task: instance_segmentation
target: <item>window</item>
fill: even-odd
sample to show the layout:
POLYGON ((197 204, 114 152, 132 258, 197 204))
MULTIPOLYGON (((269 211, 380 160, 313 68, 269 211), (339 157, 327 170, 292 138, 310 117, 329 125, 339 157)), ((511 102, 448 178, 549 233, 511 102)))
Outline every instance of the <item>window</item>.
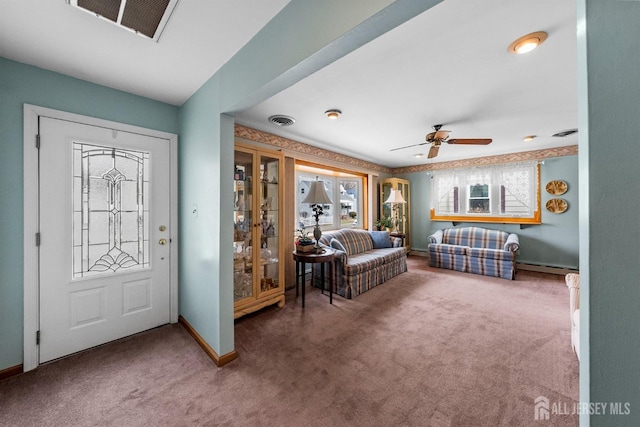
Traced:
POLYGON ((365 212, 366 177, 355 173, 327 169, 298 164, 296 168, 296 200, 297 212, 295 229, 311 228, 316 224, 310 204, 302 202, 307 195, 312 182, 317 180, 323 182, 325 190, 332 203, 323 205, 324 215, 319 218, 319 223, 324 230, 344 228, 364 228, 365 212))
POLYGON ((539 167, 533 163, 505 165, 440 172, 436 172, 431 178, 431 220, 439 221, 522 223, 540 223, 539 167))
POLYGON ((491 200, 490 196, 489 191, 490 184, 476 184, 474 185, 470 185, 468 191, 469 196, 468 199, 468 204, 467 213, 477 213, 482 214, 487 213, 491 213, 491 200))

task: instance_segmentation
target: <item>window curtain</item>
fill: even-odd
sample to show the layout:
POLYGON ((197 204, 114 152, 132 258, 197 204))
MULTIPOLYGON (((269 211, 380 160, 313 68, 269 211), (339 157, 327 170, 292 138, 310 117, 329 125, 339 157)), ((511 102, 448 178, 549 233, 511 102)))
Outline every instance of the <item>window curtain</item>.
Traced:
POLYGON ((431 178, 431 207, 439 217, 448 215, 462 216, 467 215, 466 209, 469 187, 477 184, 490 185, 492 203, 491 216, 506 216, 511 217, 532 216, 536 207, 537 195, 537 162, 524 162, 520 163, 434 172, 431 178))

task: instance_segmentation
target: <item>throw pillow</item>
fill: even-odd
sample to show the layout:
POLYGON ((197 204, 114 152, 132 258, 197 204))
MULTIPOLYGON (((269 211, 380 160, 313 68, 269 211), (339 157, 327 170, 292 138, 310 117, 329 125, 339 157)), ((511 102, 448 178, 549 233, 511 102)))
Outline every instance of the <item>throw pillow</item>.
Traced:
POLYGON ((346 253, 346 250, 342 243, 334 238, 333 237, 330 241, 330 246, 335 249, 340 250, 346 253))
POLYGON ((373 248, 376 249, 387 248, 391 248, 392 244, 390 236, 388 231, 370 231, 373 242, 373 248))

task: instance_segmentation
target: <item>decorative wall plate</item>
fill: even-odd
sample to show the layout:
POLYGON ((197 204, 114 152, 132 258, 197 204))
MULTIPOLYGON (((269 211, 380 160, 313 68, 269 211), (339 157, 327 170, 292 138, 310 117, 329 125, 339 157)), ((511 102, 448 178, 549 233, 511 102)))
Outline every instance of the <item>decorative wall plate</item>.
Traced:
POLYGON ((556 195, 561 195, 567 192, 568 187, 566 182, 561 180, 551 180, 546 186, 546 190, 549 194, 556 195))
POLYGON ((546 204, 546 209, 550 212, 558 214, 564 213, 568 208, 568 204, 565 199, 557 198, 553 198, 555 199, 550 199, 546 204))

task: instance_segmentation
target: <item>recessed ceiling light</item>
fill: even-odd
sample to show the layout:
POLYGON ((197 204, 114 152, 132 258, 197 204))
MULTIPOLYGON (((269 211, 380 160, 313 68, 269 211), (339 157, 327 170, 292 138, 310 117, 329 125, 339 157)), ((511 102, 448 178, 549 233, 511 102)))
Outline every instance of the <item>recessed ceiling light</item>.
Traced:
POLYGON ((337 109, 331 109, 326 111, 325 110, 325 115, 330 119, 335 120, 339 118, 341 114, 341 111, 337 109))
POLYGON ((423 156, 423 153, 418 153, 414 155, 414 157, 419 158, 423 156))
POLYGON ((536 135, 528 135, 523 138, 523 141, 528 142, 533 140, 538 136, 536 135))
POLYGON ((534 32, 523 36, 519 38, 510 44, 508 48, 508 52, 516 54, 522 54, 527 53, 533 50, 545 41, 547 37, 547 33, 540 31, 538 32, 534 32))

